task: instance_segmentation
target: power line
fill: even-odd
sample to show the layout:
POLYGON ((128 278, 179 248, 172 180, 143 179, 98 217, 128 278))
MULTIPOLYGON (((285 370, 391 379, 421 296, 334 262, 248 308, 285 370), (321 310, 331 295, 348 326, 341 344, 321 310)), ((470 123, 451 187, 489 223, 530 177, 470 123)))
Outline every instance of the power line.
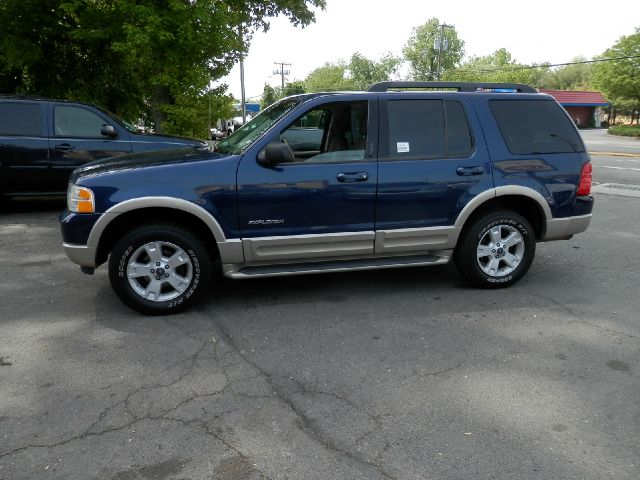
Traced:
POLYGON ((612 61, 640 58, 640 55, 627 56, 581 61, 552 64, 546 64, 523 66, 518 66, 516 65, 499 68, 489 69, 466 69, 462 68, 457 71, 484 73, 489 73, 508 70, 521 70, 532 69, 547 68, 583 64, 587 64, 612 61))

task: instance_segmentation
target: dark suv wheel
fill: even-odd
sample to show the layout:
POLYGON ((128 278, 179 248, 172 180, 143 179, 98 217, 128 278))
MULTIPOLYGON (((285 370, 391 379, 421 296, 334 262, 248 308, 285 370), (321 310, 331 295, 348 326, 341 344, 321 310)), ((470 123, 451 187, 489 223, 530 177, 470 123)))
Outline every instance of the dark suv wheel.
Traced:
POLYGON ((139 227, 129 232, 116 244, 111 253, 109 261, 109 274, 112 287, 121 300, 133 309, 146 314, 157 315, 168 314, 182 311, 195 301, 207 287, 211 276, 211 263, 209 253, 197 235, 176 225, 164 224, 153 224, 139 227))
POLYGON ((475 285, 486 288, 498 288, 508 286, 518 281, 528 270, 533 260, 535 253, 535 241, 533 229, 525 218, 514 212, 506 210, 487 214, 474 221, 463 233, 454 252, 453 259, 458 270, 463 277, 475 285))

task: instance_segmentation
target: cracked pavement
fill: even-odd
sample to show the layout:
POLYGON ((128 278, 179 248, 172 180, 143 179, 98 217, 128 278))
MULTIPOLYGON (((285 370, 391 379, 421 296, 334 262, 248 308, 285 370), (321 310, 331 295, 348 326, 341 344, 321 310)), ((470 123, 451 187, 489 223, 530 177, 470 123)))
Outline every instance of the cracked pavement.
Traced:
POLYGON ((533 268, 521 282, 508 290, 485 291, 468 288, 450 266, 242 281, 216 280, 206 300, 186 313, 168 317, 143 317, 121 304, 110 289, 104 267, 87 277, 62 254, 56 220, 60 201, 20 201, 0 213, 0 267, 5 274, 0 280, 0 480, 37 479, 425 479, 507 478, 530 479, 637 479, 640 475, 640 357, 639 296, 640 200, 599 194, 591 230, 566 242, 539 244, 533 268))

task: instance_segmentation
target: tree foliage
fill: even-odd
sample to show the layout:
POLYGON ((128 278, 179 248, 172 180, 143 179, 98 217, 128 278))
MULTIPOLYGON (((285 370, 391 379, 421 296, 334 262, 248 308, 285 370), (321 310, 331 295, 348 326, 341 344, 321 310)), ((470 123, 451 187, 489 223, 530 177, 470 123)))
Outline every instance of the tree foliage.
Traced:
POLYGON ((539 84, 539 80, 546 72, 546 67, 534 68, 518 63, 505 48, 497 49, 493 54, 479 57, 472 57, 468 60, 464 62, 457 68, 445 72, 443 79, 454 81, 477 82, 520 83, 535 85, 539 84))
POLYGON ((464 54, 464 41, 459 38, 455 29, 451 25, 440 29, 440 21, 435 17, 430 19, 424 24, 413 29, 412 33, 403 50, 404 56, 410 65, 412 79, 418 81, 438 80, 440 72, 453 69, 461 60, 464 54))
POLYGON ((365 90, 375 83, 390 80, 397 74, 399 67, 403 60, 388 53, 378 61, 371 60, 356 52, 352 56, 347 67, 348 73, 355 89, 360 90, 365 90))
POLYGON ((592 76, 593 84, 603 92, 607 98, 615 104, 633 104, 636 108, 640 108, 640 28, 637 28, 634 34, 621 37, 618 42, 601 54, 603 58, 633 57, 624 59, 616 60, 594 64, 592 76))
POLYGON ((335 64, 327 63, 323 66, 315 69, 307 76, 304 82, 306 92, 323 92, 340 91, 355 90, 355 86, 352 80, 346 77, 347 66, 345 62, 340 62, 335 64))
POLYGON ((591 78, 592 74, 593 64, 585 63, 574 63, 577 62, 584 62, 588 60, 584 57, 576 57, 570 61, 575 64, 563 66, 554 70, 550 70, 545 76, 540 79, 539 87, 544 88, 564 90, 591 90, 593 87, 591 78))
POLYGON ((96 0, 1 0, 0 5, 0 89, 6 93, 21 92, 46 96, 81 99, 98 103, 130 119, 138 118, 146 114, 153 120, 156 130, 180 128, 187 115, 186 110, 197 108, 210 82, 227 74, 239 57, 246 52, 253 32, 269 28, 268 18, 279 15, 287 16, 294 25, 307 25, 315 20, 315 15, 311 7, 324 7, 325 0, 96 0))
POLYGON ((342 60, 336 63, 328 63, 316 69, 309 74, 304 82, 305 91, 312 92, 348 91, 353 90, 367 90, 373 83, 389 80, 396 75, 403 60, 390 54, 386 54, 379 60, 371 60, 356 51, 348 62, 342 60))
POLYGON ((275 89, 268 84, 265 83, 261 99, 260 105, 261 109, 263 109, 274 103, 278 98, 277 94, 275 89))

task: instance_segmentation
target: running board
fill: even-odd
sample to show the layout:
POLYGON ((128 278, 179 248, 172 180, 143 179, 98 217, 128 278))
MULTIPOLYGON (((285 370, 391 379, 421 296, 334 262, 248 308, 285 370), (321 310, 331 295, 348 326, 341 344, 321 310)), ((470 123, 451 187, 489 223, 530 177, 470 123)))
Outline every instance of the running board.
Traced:
POLYGON ((223 265, 224 276, 231 278, 251 278, 294 275, 349 271, 412 267, 413 266, 429 266, 446 264, 451 259, 449 255, 420 255, 414 256, 336 260, 324 262, 313 262, 244 266, 229 264, 223 265))

